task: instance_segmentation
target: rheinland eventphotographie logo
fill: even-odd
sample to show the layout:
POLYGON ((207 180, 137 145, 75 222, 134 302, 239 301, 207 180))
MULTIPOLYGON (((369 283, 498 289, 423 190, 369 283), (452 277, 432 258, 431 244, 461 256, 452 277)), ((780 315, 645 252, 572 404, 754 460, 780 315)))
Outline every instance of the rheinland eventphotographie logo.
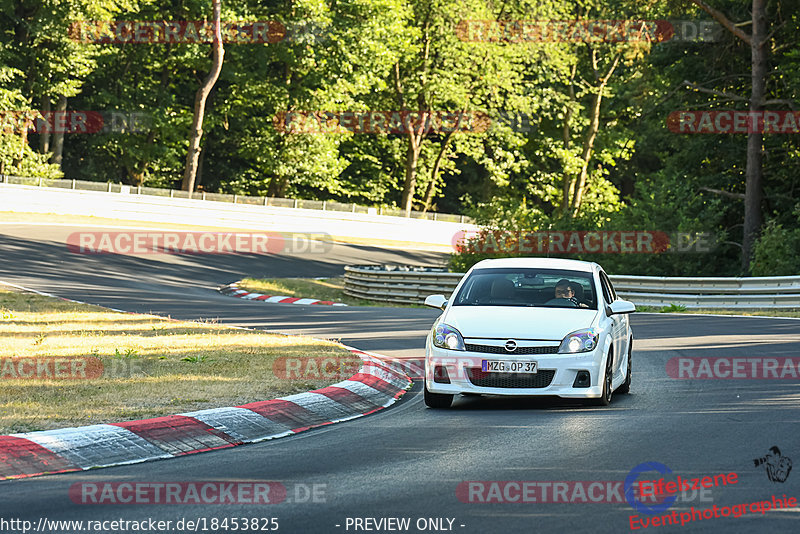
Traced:
POLYGON ((772 446, 766 455, 753 460, 756 467, 764 466, 768 479, 773 482, 784 483, 788 477, 792 467, 792 463, 791 459, 781 454, 780 449, 776 446, 772 446))

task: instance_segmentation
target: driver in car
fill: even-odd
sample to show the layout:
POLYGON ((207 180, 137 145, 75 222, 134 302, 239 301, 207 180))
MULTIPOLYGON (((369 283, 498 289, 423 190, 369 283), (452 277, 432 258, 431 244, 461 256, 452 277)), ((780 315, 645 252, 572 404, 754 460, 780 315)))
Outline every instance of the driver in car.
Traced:
POLYGON ((559 299, 565 299, 574 303, 578 307, 589 307, 584 303, 579 302, 575 295, 575 292, 573 286, 573 282, 567 279, 560 279, 555 287, 554 294, 554 298, 559 299))

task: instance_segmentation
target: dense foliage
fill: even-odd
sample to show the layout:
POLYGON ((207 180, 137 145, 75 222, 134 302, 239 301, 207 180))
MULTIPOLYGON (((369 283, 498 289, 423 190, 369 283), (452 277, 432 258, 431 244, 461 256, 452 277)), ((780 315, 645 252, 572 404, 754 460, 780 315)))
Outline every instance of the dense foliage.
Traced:
MULTIPOLYGON (((283 32, 268 43, 225 42, 224 65, 206 105, 197 187, 207 191, 331 200, 472 215, 488 228, 504 231, 641 231, 714 235, 711 251, 658 254, 575 254, 565 256, 596 260, 612 271, 636 274, 800 274, 800 177, 797 172, 800 134, 763 135, 762 232, 748 270, 741 265, 748 134, 679 134, 668 129, 669 113, 681 110, 748 110, 751 85, 751 48, 721 25, 705 37, 605 40, 562 38, 538 40, 526 37, 513 21, 618 20, 684 20, 714 22, 693 0, 512 0, 344 0, 222 0, 223 21, 270 21, 283 32), (474 123, 471 131, 433 127, 392 133, 310 132, 286 131, 285 113, 313 111, 340 114, 350 111, 464 112, 468 117, 489 117, 492 127, 474 123)), ((195 93, 212 66, 210 42, 95 42, 76 39, 76 28, 88 21, 202 21, 211 18, 211 0, 0 0, 0 110, 5 110, 0 128, 0 174, 57 177, 179 188, 186 160, 195 93), (133 128, 110 128, 92 134, 31 132, 19 118, 62 109, 98 111, 145 118, 133 128)), ((800 76, 800 4, 793 0, 768 0, 765 12, 768 30, 765 108, 798 111, 800 76)), ((706 0, 708 4, 744 29, 751 16, 750 0, 706 0)), ((453 257, 452 268, 465 269, 487 254, 465 253, 453 257)))

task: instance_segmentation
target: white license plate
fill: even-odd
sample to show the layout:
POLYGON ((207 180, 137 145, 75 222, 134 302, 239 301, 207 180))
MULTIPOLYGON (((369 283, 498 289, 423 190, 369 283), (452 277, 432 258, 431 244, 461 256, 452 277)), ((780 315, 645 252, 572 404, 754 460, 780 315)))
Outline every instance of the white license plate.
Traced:
POLYGON ((521 373, 528 373, 532 374, 537 373, 537 362, 529 361, 515 361, 493 360, 482 360, 482 371, 485 372, 521 373))

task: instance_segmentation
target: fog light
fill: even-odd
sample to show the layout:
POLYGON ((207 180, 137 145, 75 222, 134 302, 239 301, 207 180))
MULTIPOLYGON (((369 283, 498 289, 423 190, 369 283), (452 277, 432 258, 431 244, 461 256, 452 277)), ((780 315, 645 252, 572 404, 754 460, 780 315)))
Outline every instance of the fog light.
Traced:
POLYGON ((573 387, 579 387, 584 388, 590 386, 590 372, 583 370, 578 372, 574 381, 573 387))
POLYGON ((440 383, 449 384, 451 383, 449 377, 446 367, 437 364, 434 368, 434 383, 440 383))

